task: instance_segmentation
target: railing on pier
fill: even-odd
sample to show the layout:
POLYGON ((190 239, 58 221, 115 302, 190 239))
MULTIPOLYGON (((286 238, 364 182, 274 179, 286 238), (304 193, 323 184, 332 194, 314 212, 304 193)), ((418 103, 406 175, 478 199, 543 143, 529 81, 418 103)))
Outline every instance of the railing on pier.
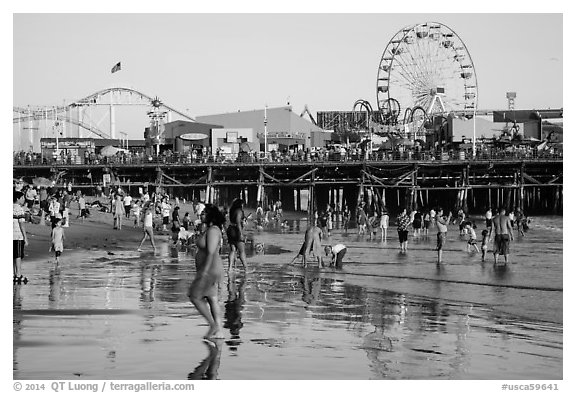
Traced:
POLYGON ((189 155, 179 154, 152 156, 139 156, 119 155, 111 157, 86 158, 80 157, 65 157, 59 156, 55 158, 38 155, 20 155, 14 156, 13 166, 93 165, 184 165, 204 164, 231 165, 261 163, 285 163, 338 162, 387 162, 410 161, 439 161, 443 162, 471 160, 479 161, 484 160, 492 161, 523 160, 537 161, 556 160, 563 160, 563 152, 541 152, 530 150, 528 151, 496 151, 478 152, 475 158, 468 152, 461 151, 449 152, 375 152, 370 155, 364 154, 308 154, 301 156, 276 155, 272 154, 253 156, 238 156, 226 155, 198 157, 194 158, 189 155))

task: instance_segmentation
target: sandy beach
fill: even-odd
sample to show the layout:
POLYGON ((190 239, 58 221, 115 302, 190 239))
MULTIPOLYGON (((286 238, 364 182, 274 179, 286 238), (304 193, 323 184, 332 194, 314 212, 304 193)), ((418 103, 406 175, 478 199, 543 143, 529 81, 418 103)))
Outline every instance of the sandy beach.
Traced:
MULTIPOLYGON (((444 265, 436 268, 433 236, 410 240, 407 254, 399 254, 395 231, 389 231, 388 241, 372 240, 338 229, 323 243, 343 242, 349 248, 343 271, 286 265, 298 253, 307 221, 290 217, 288 230, 277 225, 253 232, 254 240, 264 245, 264 253, 248 252, 249 272, 237 271, 224 277, 219 289, 226 336, 216 347, 201 340, 207 326, 185 295, 195 273, 192 250, 170 247, 168 233, 157 235, 158 253, 146 243, 143 252, 136 251, 142 232, 127 222, 121 232, 113 229, 111 214, 96 212, 84 224, 73 216, 70 228, 66 228, 65 251, 57 267, 48 251, 50 226, 28 224, 29 243, 22 269, 31 281, 26 285, 14 285, 13 297, 14 335, 13 379, 184 379, 206 378, 250 380, 259 379, 313 380, 424 379, 458 380, 489 379, 562 379, 563 357, 562 268, 562 218, 538 218, 526 238, 513 243, 513 261, 505 271, 479 261, 479 254, 465 253, 465 243, 451 226, 444 265), (531 251, 535 245, 546 248, 545 259, 531 251)), ((222 250, 223 262, 227 266, 226 248, 222 250)), ((182 206, 180 217, 190 207, 182 206)))

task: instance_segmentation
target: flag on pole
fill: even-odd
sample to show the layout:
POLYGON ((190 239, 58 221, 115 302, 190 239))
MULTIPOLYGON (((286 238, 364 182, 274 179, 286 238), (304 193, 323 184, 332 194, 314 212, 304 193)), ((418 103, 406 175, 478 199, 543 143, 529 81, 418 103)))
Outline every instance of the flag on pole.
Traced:
POLYGON ((117 64, 112 67, 111 72, 112 73, 114 73, 121 70, 121 62, 118 62, 117 64))

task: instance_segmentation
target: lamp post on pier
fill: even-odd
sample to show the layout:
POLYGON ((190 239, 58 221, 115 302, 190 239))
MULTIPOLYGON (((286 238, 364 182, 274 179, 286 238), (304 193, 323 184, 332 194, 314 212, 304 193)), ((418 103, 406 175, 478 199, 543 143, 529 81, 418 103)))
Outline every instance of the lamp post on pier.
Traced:
POLYGON ((163 111, 159 108, 162 106, 162 102, 156 97, 151 101, 152 109, 146 113, 150 119, 150 130, 148 136, 148 138, 152 143, 155 147, 156 156, 160 155, 159 154, 159 146, 163 138, 164 128, 164 118, 166 117, 167 111, 163 111))

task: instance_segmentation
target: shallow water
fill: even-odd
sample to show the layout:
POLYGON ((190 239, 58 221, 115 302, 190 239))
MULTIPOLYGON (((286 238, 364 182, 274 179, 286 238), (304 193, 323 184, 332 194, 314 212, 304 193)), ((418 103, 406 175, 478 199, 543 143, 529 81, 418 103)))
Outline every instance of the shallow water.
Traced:
POLYGON ((249 273, 238 272, 222 280, 220 291, 226 338, 218 349, 200 340, 208 327, 187 299, 186 292, 194 274, 193 256, 185 250, 169 248, 165 242, 157 255, 129 250, 67 253, 58 268, 45 260, 27 262, 27 270, 34 272, 28 285, 14 286, 14 379, 177 379, 214 377, 229 379, 562 379, 563 358, 562 263, 562 217, 537 217, 526 237, 512 243, 511 264, 505 269, 493 267, 491 258, 481 264, 479 254, 465 252, 466 244, 452 225, 442 267, 436 268, 435 235, 410 240, 407 254, 399 254, 396 233, 392 228, 385 243, 337 230, 325 243, 343 242, 348 248, 343 271, 284 265, 296 255, 302 240, 306 221, 290 222, 290 229, 270 228, 254 234, 255 242, 264 244, 264 254, 249 254, 249 273))

